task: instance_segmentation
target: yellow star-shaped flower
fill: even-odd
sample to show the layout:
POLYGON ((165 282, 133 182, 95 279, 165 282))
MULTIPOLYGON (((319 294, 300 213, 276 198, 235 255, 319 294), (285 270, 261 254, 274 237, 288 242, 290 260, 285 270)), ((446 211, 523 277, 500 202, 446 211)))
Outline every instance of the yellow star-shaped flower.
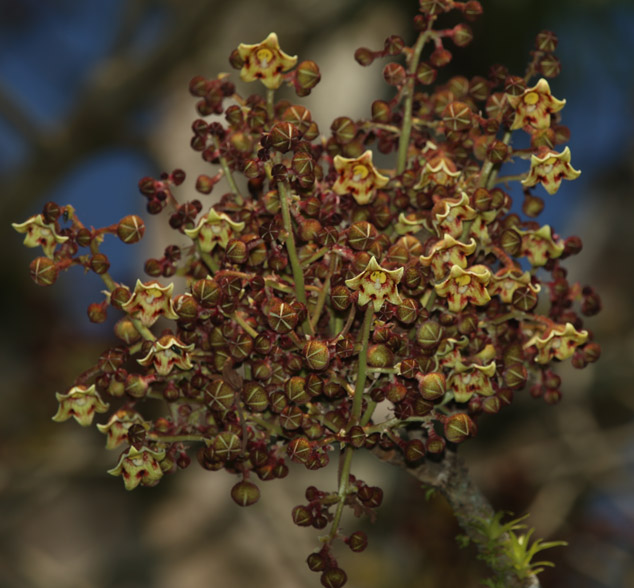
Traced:
POLYGON ((440 296, 447 298, 448 307, 451 312, 459 312, 463 310, 469 302, 475 305, 484 305, 491 299, 486 287, 490 280, 491 274, 487 267, 482 265, 474 265, 467 269, 464 269, 458 265, 453 265, 447 278, 440 283, 435 285, 436 293, 440 296))
POLYGON ((210 253, 218 244, 224 249, 235 232, 241 232, 245 226, 245 222, 235 222, 229 216, 224 213, 218 213, 215 209, 211 208, 205 216, 201 218, 197 226, 191 229, 185 229, 185 234, 198 243, 200 248, 203 252, 210 253))
POLYGON ((238 53, 243 62, 240 74, 241 79, 247 83, 258 79, 269 89, 278 89, 282 82, 282 74, 295 66, 297 62, 297 56, 289 56, 281 50, 276 33, 270 33, 268 37, 260 43, 250 45, 241 43, 238 47, 238 53))
POLYGON ((541 130, 550 128, 551 122, 551 114, 558 112, 564 107, 566 101, 557 99, 552 96, 548 82, 542 77, 534 87, 528 88, 521 94, 516 96, 507 94, 508 103, 515 109, 515 117, 509 130, 514 130, 522 128, 535 129, 541 130))
POLYGON ((342 195, 350 193, 358 204, 364 205, 370 202, 373 198, 377 190, 388 184, 389 178, 379 173, 374 166, 372 162, 372 152, 369 149, 357 158, 346 158, 336 154, 334 161, 334 165, 338 175, 333 187, 333 191, 338 194, 342 195))
POLYGON ((171 296, 174 286, 172 282, 167 286, 163 286, 155 281, 151 281, 144 283, 137 280, 133 294, 127 302, 122 305, 122 309, 129 314, 139 319, 144 326, 152 326, 161 315, 175 321, 178 317, 174 311, 171 296))
POLYGON ((131 490, 135 488, 139 485, 148 486, 155 486, 164 474, 159 463, 165 456, 165 450, 160 450, 156 451, 144 446, 139 449, 132 446, 122 454, 116 466, 108 471, 110 475, 123 477, 124 485, 127 490, 131 490))
POLYGON ((44 253, 48 258, 53 259, 53 253, 57 245, 68 240, 68 237, 56 234, 56 228, 54 223, 48 224, 44 222, 42 213, 31 217, 22 223, 12 223, 12 227, 19 233, 25 234, 25 238, 23 244, 28 247, 34 247, 41 246, 44 253))
POLYGON ((58 409, 56 413, 52 418, 55 422, 64 422, 72 417, 82 426, 86 427, 92 423, 95 413, 105 413, 110 406, 102 400, 94 384, 88 387, 82 385, 74 386, 65 394, 56 393, 56 397, 59 403, 58 409))
POLYGON ((171 335, 165 335, 158 340, 154 342, 152 347, 148 353, 144 358, 137 360, 138 363, 146 367, 152 365, 160 376, 166 376, 176 367, 184 371, 192 369, 190 353, 194 348, 194 344, 186 345, 182 343, 179 339, 171 335))
POLYGON ((545 337, 536 334, 524 345, 525 349, 534 345, 538 351, 535 361, 541 364, 546 364, 553 358, 564 360, 572 356, 578 346, 586 342, 588 338, 588 332, 584 330, 579 332, 574 327, 570 322, 563 325, 556 325, 549 330, 545 337))
POLYGON ((368 302, 372 302, 375 312, 380 310, 385 300, 395 305, 402 304, 402 300, 398 292, 397 286, 401 279, 404 271, 402 267, 395 270, 388 270, 380 266, 373 255, 366 267, 361 273, 345 282, 346 286, 355 291, 359 291, 358 300, 358 306, 364 307, 368 302))
POLYGON ((531 166, 528 176, 521 182, 523 186, 528 187, 534 186, 540 182, 549 194, 555 194, 558 190, 563 179, 572 180, 578 178, 581 172, 573 168, 570 164, 570 150, 567 146, 561 154, 547 149, 541 156, 535 154, 531 155, 531 166))
POLYGON ((468 244, 463 243, 457 240, 449 234, 445 234, 443 238, 432 245, 428 256, 420 256, 420 261, 422 265, 431 267, 436 279, 443 279, 453 265, 457 265, 464 269, 467 267, 467 256, 473 254, 476 248, 476 242, 473 237, 468 244))

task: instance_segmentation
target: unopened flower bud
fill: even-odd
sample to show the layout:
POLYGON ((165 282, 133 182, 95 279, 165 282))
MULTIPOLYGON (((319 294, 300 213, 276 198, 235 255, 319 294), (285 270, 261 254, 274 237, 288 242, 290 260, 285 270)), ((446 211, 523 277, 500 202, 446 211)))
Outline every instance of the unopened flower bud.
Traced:
POLYGON ((231 498, 240 506, 249 506, 254 504, 260 499, 260 492, 258 487, 254 484, 246 480, 236 483, 231 490, 231 498))
POLYGON ((334 309, 340 311, 345 310, 349 307, 351 303, 351 299, 350 292, 346 287, 342 285, 338 285, 331 289, 331 302, 334 309))
POLYGON ((525 365, 520 363, 515 363, 506 368, 503 374, 504 385, 511 389, 518 389, 523 387, 527 380, 528 374, 525 365))
POLYGON ((437 47, 432 53, 429 58, 431 65, 437 68, 442 67, 446 65, 451 61, 452 57, 451 52, 441 47, 437 47))
POLYGON ((543 199, 539 197, 526 193, 524 197, 522 208, 523 211, 528 217, 535 218, 540 215, 544 208, 545 204, 543 199))
POLYGON ((368 544, 367 534, 362 531, 356 531, 349 536, 346 542, 350 548, 354 552, 361 552, 365 550, 368 544))
POLYGON ((343 145, 349 144, 355 137, 357 132, 357 128, 356 125, 352 119, 344 116, 345 117, 337 117, 332 123, 330 127, 333 137, 338 144, 343 145))
POLYGON ((461 23, 453 28, 451 37, 455 44, 459 47, 464 47, 468 45, 473 39, 473 33, 471 29, 468 25, 461 23))
POLYGON ((420 84, 425 85, 429 85, 433 83, 436 79, 437 75, 437 70, 429 64, 425 62, 423 62, 418 65, 415 75, 416 79, 420 84))
POLYGON ((443 330, 440 324, 433 320, 428 320, 423 322, 417 331, 416 336, 416 340, 421 347, 426 350, 433 350, 438 346, 443 336, 443 330))
POLYGON ((293 145, 299 138, 299 134, 297 128, 291 122, 278 122, 272 127, 270 134, 271 147, 279 152, 284 153, 292 149, 293 145))
POLYGON ((300 63, 297 67, 295 76, 296 82, 298 87, 307 92, 317 85, 321 78, 320 72, 319 68, 315 62, 307 60, 300 63))
POLYGON ((512 297, 512 305, 519 310, 524 312, 528 312, 536 306, 538 301, 538 295, 531 287, 527 287, 523 288, 519 288, 514 291, 512 297))
POLYGON ((500 244, 503 250, 507 253, 512 256, 519 256, 521 252, 522 243, 522 239, 520 234, 516 231, 512 229, 507 229, 503 231, 500 240, 500 244))
POLYGON ((444 431, 446 439, 453 443, 460 443, 476 433, 476 426, 472 419, 468 415, 461 413, 452 415, 445 420, 444 431))
POLYGON ((369 49, 362 47, 356 50, 354 54, 355 59, 360 65, 365 66, 371 65, 375 58, 375 53, 369 49))
POLYGON ((310 511, 307 507, 302 505, 298 505, 293 508, 291 513, 294 524, 301 526, 308 526, 312 525, 313 517, 310 511))
POLYGON ((425 446, 423 442, 419 439, 413 439, 408 441, 404 449, 404 456, 407 463, 411 465, 419 463, 423 459, 425 455, 425 446))
POLYGON ((29 265, 31 279, 39 286, 51 286, 57 279, 59 271, 54 261, 46 257, 37 257, 29 265))
POLYGON ((300 463, 306 463, 310 456, 311 450, 311 445, 308 439, 301 437, 297 437, 290 441, 287 447, 287 453, 291 460, 300 463))
POLYGON ((398 86, 404 83, 407 76, 405 68, 400 64, 391 62, 387 64, 384 68, 383 72, 383 76, 385 80, 389 85, 394 86, 398 86))
POLYGON ((142 337, 132 322, 128 317, 124 317, 117 322, 114 327, 114 331, 116 336, 127 344, 129 345, 134 343, 142 337))
POLYGON ((347 576, 345 572, 341 569, 337 567, 333 567, 328 569, 324 571, 320 578, 321 585, 327 588, 341 588, 347 581, 347 576))
POLYGON ((303 349, 303 352, 308 369, 319 371, 326 369, 330 362, 330 354, 327 345, 322 341, 312 340, 307 342, 303 349))
POLYGON ((90 267, 95 273, 99 274, 103 274, 107 272, 110 266, 110 263, 106 255, 99 253, 94 255, 93 255, 90 261, 90 267))
POLYGON ((394 354, 385 344, 376 344, 370 346, 367 353, 367 357, 368 365, 379 368, 392 367, 394 360, 394 354))
POLYGON ((372 114, 372 120, 376 122, 381 123, 387 124, 391 121, 392 117, 392 113, 390 105, 386 102, 382 100, 375 100, 372 104, 371 110, 372 114))
POLYGON ((219 301, 221 292, 220 287, 214 279, 209 278, 200 280, 199 280, 193 284, 191 288, 192 294, 195 299, 202 307, 207 308, 215 306, 219 301))
POLYGON ((394 56, 400 54, 403 49, 405 44, 404 40, 400 36, 396 35, 392 35, 385 39, 384 50, 387 55, 394 56))
POLYGON ((107 317, 106 308, 106 303, 93 303, 88 306, 88 316, 90 321, 94 323, 104 323, 107 317))
POLYGON ((322 571, 327 567, 327 562, 324 556, 319 553, 311 553, 307 558, 306 562, 310 570, 316 572, 322 571))
POLYGON ((540 51, 547 53, 551 53, 555 51, 558 43, 558 39, 556 35, 552 31, 544 30, 539 33, 536 38, 535 43, 535 47, 540 51))
POLYGON ((446 391, 446 380, 444 374, 440 372, 433 372, 431 373, 425 374, 419 377, 419 391, 423 399, 433 401, 443 397, 446 391))

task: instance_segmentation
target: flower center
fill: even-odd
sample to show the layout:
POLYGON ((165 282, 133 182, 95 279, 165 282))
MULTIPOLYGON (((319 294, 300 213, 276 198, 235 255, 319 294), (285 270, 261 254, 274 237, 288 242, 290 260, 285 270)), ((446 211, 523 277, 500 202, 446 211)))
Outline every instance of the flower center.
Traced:
POLYGON ((261 48, 256 52, 256 57, 261 67, 265 68, 268 67, 273 58, 273 53, 267 48, 261 48))
POLYGON ((456 277, 456 283, 458 286, 461 293, 465 293, 463 292, 466 291, 466 287, 471 283, 471 278, 472 277, 467 274, 456 277))
POLYGON ((374 271, 370 276, 370 277, 374 284, 373 284, 376 289, 380 289, 381 285, 385 283, 387 278, 384 272, 380 271, 374 271))
POLYGON ((363 180, 368 176, 369 172, 368 168, 365 165, 359 164, 355 165, 352 171, 353 172, 352 176, 352 180, 356 182, 363 180))
POLYGON ((539 97, 538 93, 534 92, 529 92, 524 98, 524 100, 525 104, 530 105, 534 105, 539 101, 539 97))

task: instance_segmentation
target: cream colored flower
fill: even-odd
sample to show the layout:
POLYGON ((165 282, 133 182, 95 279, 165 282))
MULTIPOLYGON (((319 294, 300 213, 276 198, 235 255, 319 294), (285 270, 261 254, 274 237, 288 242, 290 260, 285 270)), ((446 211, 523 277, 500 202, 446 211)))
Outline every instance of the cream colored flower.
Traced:
POLYGON ((195 228, 184 230, 185 234, 197 243, 202 251, 208 253, 212 251, 218 244, 224 249, 235 232, 241 232, 245 226, 245 222, 235 222, 229 216, 224 213, 219 213, 212 207, 206 215, 202 217, 195 228))
POLYGON ((440 296, 447 298, 448 307, 451 312, 460 312, 470 303, 476 305, 483 305, 489 302, 491 299, 486 287, 490 280, 491 274, 487 267, 482 265, 478 265, 472 266, 466 270, 458 265, 454 265, 451 269, 448 277, 440 283, 435 285, 436 293, 440 296))
POLYGON ((571 157, 569 148, 567 146, 561 154, 548 149, 540 156, 535 154, 531 155, 531 166, 528 176, 521 182, 524 187, 533 187, 540 182, 549 194, 555 194, 558 190, 563 179, 572 180, 578 178, 581 172, 571 167, 570 162, 571 157))
POLYGON ((488 287, 488 291, 491 296, 498 295, 501 301, 505 303, 512 303, 514 291, 519 288, 523 288, 527 287, 537 294, 541 289, 541 285, 531 283, 531 274, 527 271, 522 273, 520 269, 505 267, 496 272, 492 277, 488 287))
POLYGON ((541 364, 546 364, 553 358, 564 360, 572 356, 578 346, 586 342, 588 338, 588 332, 584 330, 579 332, 574 327, 570 322, 563 325, 556 325, 547 331, 546 335, 542 337, 536 333, 524 346, 525 349, 535 345, 538 351, 535 361, 541 364))
POLYGON ((449 381, 448 389, 453 392, 455 401, 462 403, 467 402, 476 394, 483 396, 490 396, 495 393, 491 380, 496 370, 496 363, 494 361, 484 366, 473 364, 469 365, 465 370, 452 375, 449 381))
POLYGON ((31 217, 22 223, 12 223, 12 227, 19 233, 25 234, 25 238, 23 244, 28 247, 34 247, 41 246, 44 253, 48 258, 53 259, 53 254, 57 245, 63 243, 68 240, 68 237, 57 234, 55 224, 53 223, 48 224, 44 222, 42 213, 31 217))
POLYGON ((476 248, 476 241, 472 237, 467 245, 457 240, 449 234, 445 234, 443 238, 432 245, 427 256, 420 256, 420 261, 422 265, 431 267, 436 279, 443 279, 453 265, 457 265, 464 269, 467 267, 467 256, 473 254, 476 248))
POLYGON ((458 240, 462 235, 464 222, 473 220, 476 216, 476 211, 469 204, 469 199, 466 193, 462 192, 458 199, 445 199, 440 201, 434 208, 431 224, 438 237, 444 238, 448 234, 458 240))
POLYGON ((122 476, 126 490, 131 490, 135 488, 139 485, 148 486, 155 486, 164 474, 159 463, 165 456, 165 450, 152 450, 144 446, 138 449, 131 445, 127 451, 122 454, 116 466, 107 472, 114 476, 122 476))
POLYGON ((163 286, 155 281, 151 281, 143 283, 139 280, 137 280, 133 294, 127 302, 122 305, 122 309, 130 315, 139 319, 144 326, 152 326, 161 315, 175 321, 178 317, 174 311, 171 297, 174 286, 172 282, 167 286, 163 286))
POLYGON ((177 337, 170 335, 165 335, 153 343, 152 347, 148 353, 144 358, 137 360, 138 363, 146 367, 152 365, 158 374, 162 376, 166 376, 176 367, 184 371, 192 369, 191 356, 191 352, 194 348, 194 344, 185 345, 177 337))
POLYGON ((133 424, 141 424, 147 431, 151 425, 145 421, 140 414, 132 410, 123 408, 114 413, 106 424, 97 424, 97 429, 102 433, 106 435, 106 449, 114 449, 128 440, 128 431, 133 424))
POLYGON ((532 266, 536 267, 545 265, 549 259, 555 259, 561 256, 564 250, 564 244, 560 241, 555 241, 552 236, 551 226, 545 225, 538 229, 525 231, 515 229, 521 236, 521 255, 526 257, 532 266))
POLYGON ((420 190, 429 186, 452 186, 456 184, 461 174, 457 169, 454 163, 448 158, 442 156, 438 156, 426 162, 422 170, 421 176, 418 182, 413 188, 415 190, 420 190))
POLYGON ((86 427, 92 423, 95 413, 105 413, 110 406, 102 400, 94 384, 87 387, 82 385, 74 386, 65 394, 56 393, 56 397, 59 403, 58 409, 56 413, 52 418, 55 422, 64 422, 72 417, 82 426, 86 427))

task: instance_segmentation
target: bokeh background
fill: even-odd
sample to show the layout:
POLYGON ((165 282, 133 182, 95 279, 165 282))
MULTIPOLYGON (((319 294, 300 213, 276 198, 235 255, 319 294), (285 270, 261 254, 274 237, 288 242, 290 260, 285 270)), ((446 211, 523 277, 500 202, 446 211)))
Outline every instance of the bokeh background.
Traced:
MULTIPOLYGON (((379 48, 390 33, 412 40, 416 0, 187 0, 0 0, 0 240, 2 331, 0 347, 0 588, 178 588, 227 587, 289 588, 318 585, 318 576, 308 571, 303 560, 317 545, 317 533, 292 526, 290 512, 308 484, 335 488, 335 470, 311 473, 295 468, 287 479, 264 484, 262 500, 251 509, 241 510, 228 499, 231 475, 202 471, 196 464, 152 488, 126 493, 121 482, 105 473, 117 457, 103 450, 103 437, 95 430, 49 420, 56 410, 55 391, 65 391, 75 375, 90 365, 111 340, 109 329, 87 323, 86 305, 101 299, 99 279, 72 270, 47 290, 37 288, 28 278, 28 264, 34 255, 9 225, 38 212, 48 199, 75 206, 86 225, 104 226, 131 212, 143 213, 143 200, 136 189, 138 178, 181 167, 193 178, 209 170, 189 149, 190 123, 196 116, 186 85, 192 76, 230 70, 226 57, 241 42, 257 43, 275 29, 286 52, 319 62, 323 78, 306 103, 324 132, 335 115, 365 116, 373 99, 388 95, 379 64, 363 69, 351 57, 358 45, 379 48)), ((540 575, 544 587, 609 588, 634 586, 634 76, 634 4, 627 0, 484 0, 485 16, 475 24, 476 42, 457 52, 450 73, 485 74, 490 63, 503 62, 515 73, 522 72, 537 31, 548 28, 558 33, 562 75, 551 83, 554 96, 567 98, 562 121, 571 128, 572 164, 584 173, 548 199, 544 218, 562 235, 581 234, 585 249, 569 263, 571 279, 594 285, 603 298, 604 311, 587 323, 604 349, 601 361, 579 372, 563 364, 563 401, 554 408, 520 393, 514 404, 495 417, 482 419, 479 437, 461 448, 473 475, 496 509, 530 515, 538 537, 567 540, 571 545, 544 553, 557 567, 540 575)), ((377 523, 348 521, 348 530, 366 529, 371 545, 361 556, 341 551, 341 561, 354 588, 475 587, 487 573, 471 549, 460 549, 454 538, 458 530, 451 513, 440 497, 425 501, 423 490, 406 474, 365 456, 358 459, 360 477, 386 490, 377 523)), ((142 271, 144 257, 160 256, 171 235, 159 233, 132 249, 108 243, 115 280, 131 283, 142 271)), ((160 226, 153 217, 148 228, 160 226)))

